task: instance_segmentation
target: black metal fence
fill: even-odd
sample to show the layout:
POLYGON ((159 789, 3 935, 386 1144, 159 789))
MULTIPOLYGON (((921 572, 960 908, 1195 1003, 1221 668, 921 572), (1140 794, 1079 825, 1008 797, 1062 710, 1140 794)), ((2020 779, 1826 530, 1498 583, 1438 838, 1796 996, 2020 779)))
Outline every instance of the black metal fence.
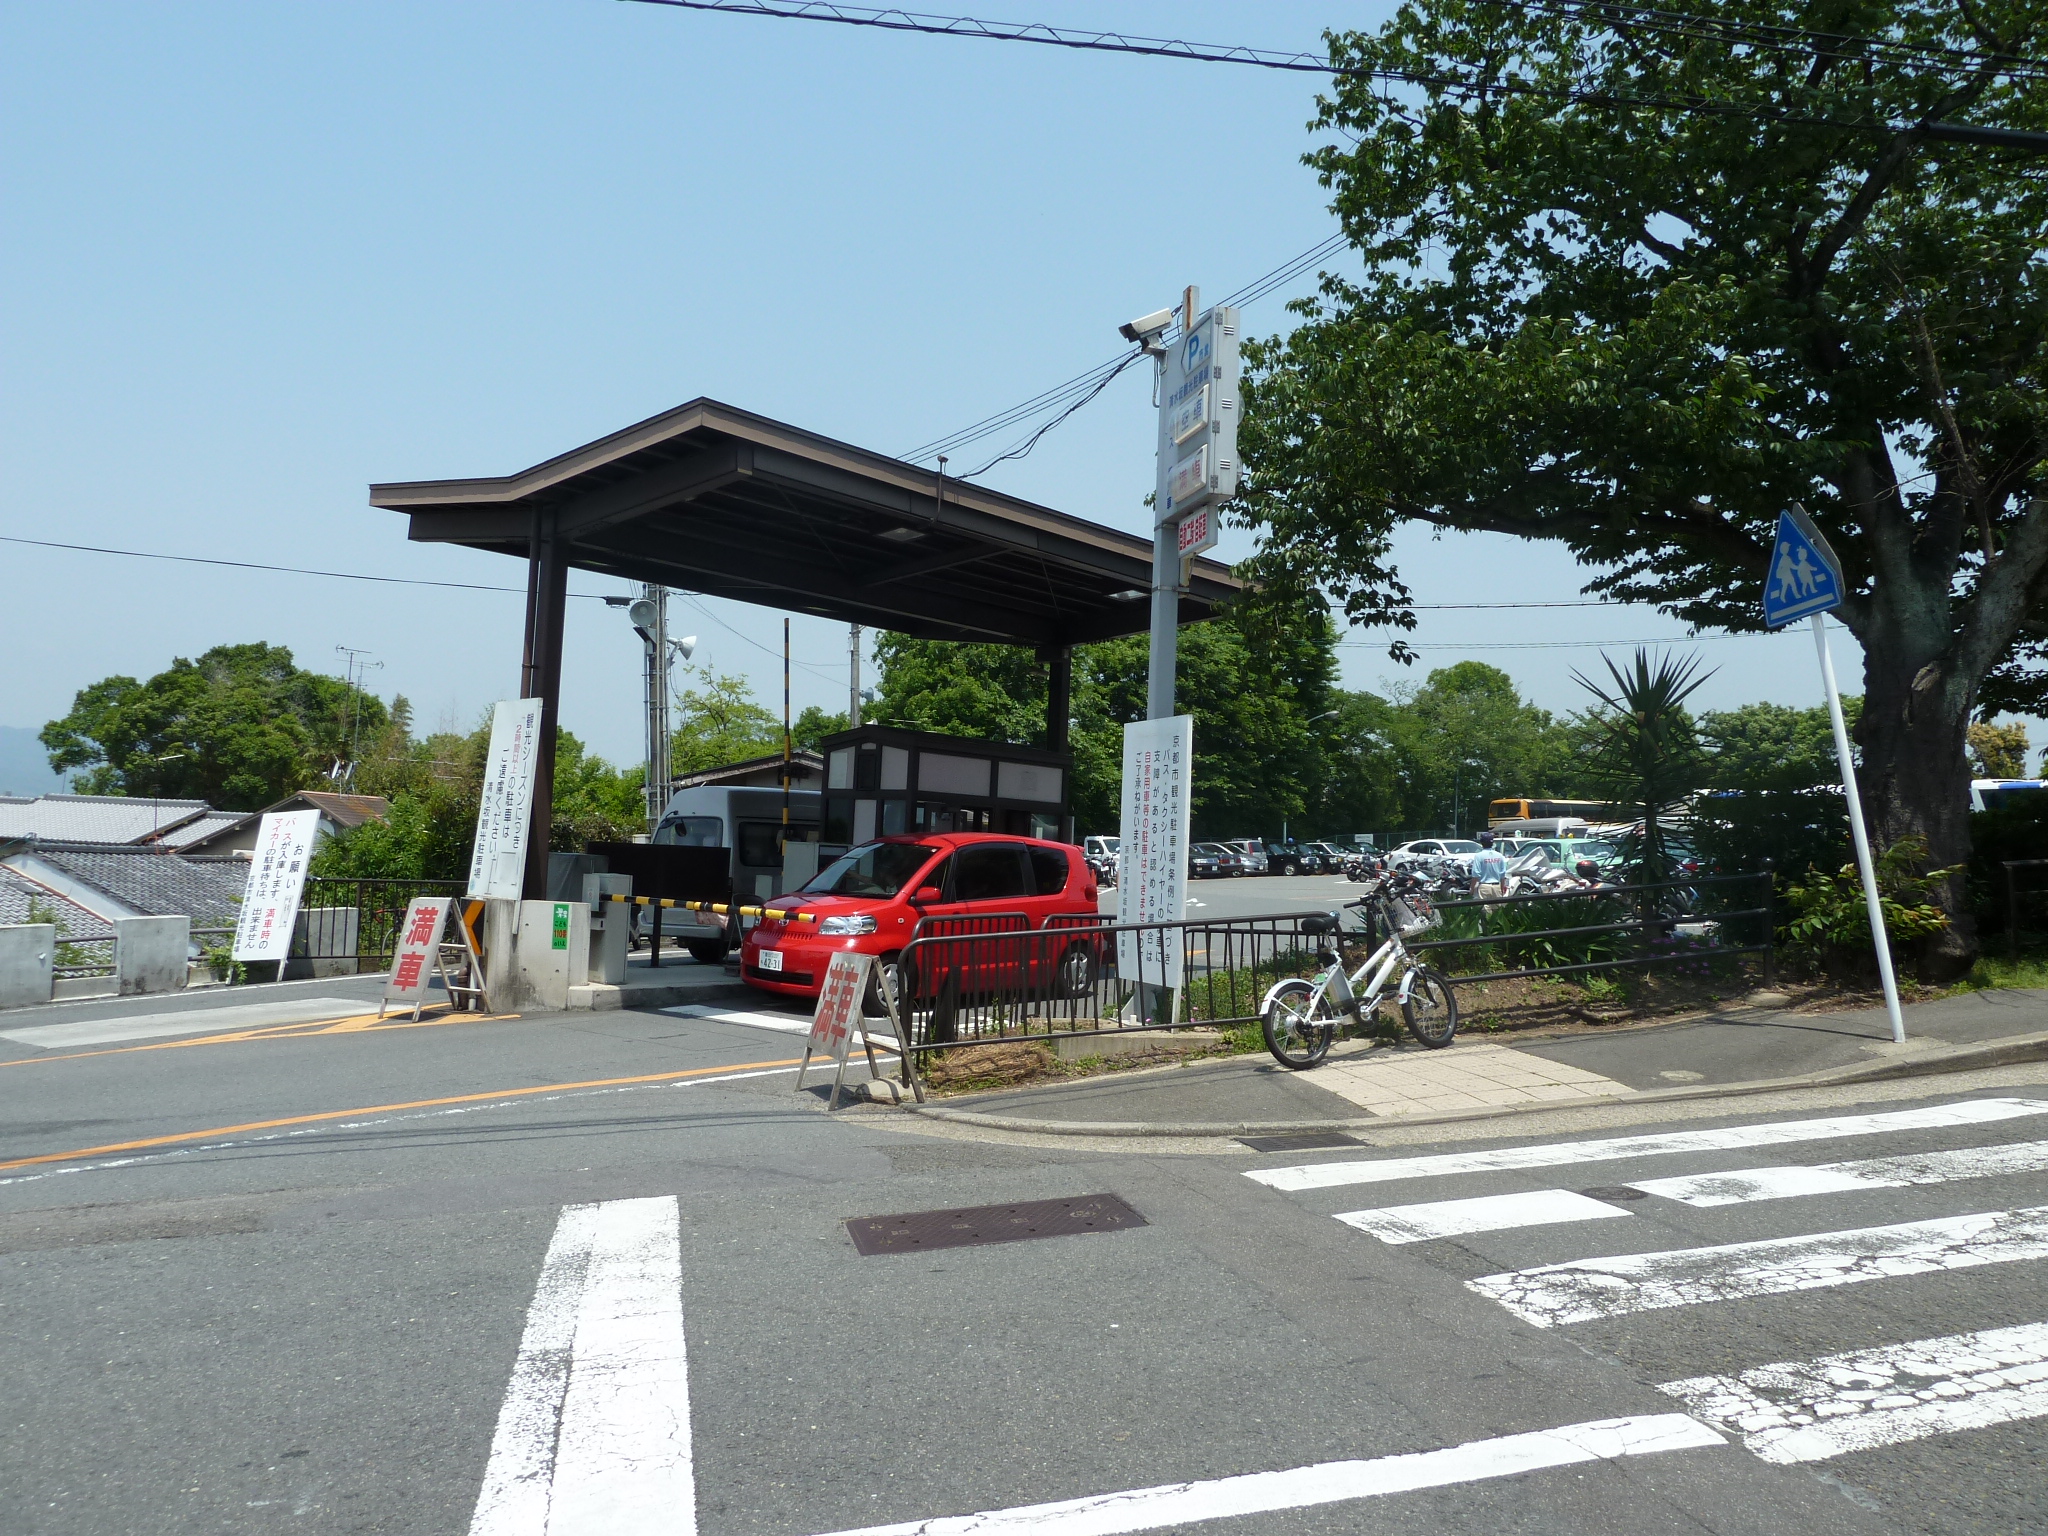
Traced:
POLYGON ((1775 983, 1775 878, 1767 869, 1758 873, 1699 877, 1531 895, 1439 902, 1435 908, 1445 919, 1442 928, 1418 936, 1407 945, 1459 983, 1669 966, 1705 966, 1721 957, 1760 956, 1765 986, 1775 983), (1495 961, 1524 961, 1488 970, 1495 961))
MULTIPOLYGON (((1025 913, 925 919, 897 961, 895 994, 912 1055, 968 1044, 1052 1039, 1066 1035, 1238 1026, 1256 1021, 1266 993, 1281 979, 1316 974, 1329 940, 1302 927, 1325 913, 1303 912, 1256 918, 1132 925, 1084 916, 1057 918, 1034 930, 1025 913)), ((1752 957, 1760 960, 1764 985, 1775 982, 1773 876, 1767 872, 1437 904, 1441 925, 1406 938, 1408 952, 1445 972, 1451 984, 1664 967, 1679 972, 1721 969, 1752 957)), ((1384 936, 1369 927, 1340 934, 1353 966, 1384 936)))
POLYGON ((407 905, 416 896, 461 896, 466 887, 463 881, 310 877, 306 880, 288 970, 300 961, 314 974, 325 975, 379 972, 389 967, 407 905))

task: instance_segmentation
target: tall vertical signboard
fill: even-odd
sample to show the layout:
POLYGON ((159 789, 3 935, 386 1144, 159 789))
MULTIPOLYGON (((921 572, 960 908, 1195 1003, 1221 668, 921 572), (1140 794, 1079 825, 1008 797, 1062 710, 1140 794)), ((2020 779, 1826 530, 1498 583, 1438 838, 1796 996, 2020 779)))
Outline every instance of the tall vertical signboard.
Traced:
POLYGON ((522 896, 526 848, 535 783, 541 699, 499 701, 495 705, 467 894, 471 898, 518 900, 522 896))
MULTIPOLYGON (((1236 494, 1238 479, 1239 310, 1231 306, 1217 306, 1198 317, 1184 312, 1184 333, 1162 358, 1155 521, 1187 530, 1190 515, 1230 500, 1236 494)), ((1176 538, 1177 554, 1184 558, 1212 547, 1218 535, 1214 513, 1195 522, 1189 537, 1176 538)))
POLYGON ((309 861, 321 814, 317 809, 283 813, 267 813, 262 816, 233 943, 232 958, 237 961, 283 961, 288 957, 309 861))
MULTIPOLYGON (((1181 716, 1124 725, 1120 862, 1117 921, 1119 926, 1178 923, 1185 915, 1192 758, 1192 717, 1181 716)), ((1150 928, 1118 934, 1118 970, 1123 979, 1149 987, 1177 988, 1182 984, 1183 944, 1179 929, 1150 928)))

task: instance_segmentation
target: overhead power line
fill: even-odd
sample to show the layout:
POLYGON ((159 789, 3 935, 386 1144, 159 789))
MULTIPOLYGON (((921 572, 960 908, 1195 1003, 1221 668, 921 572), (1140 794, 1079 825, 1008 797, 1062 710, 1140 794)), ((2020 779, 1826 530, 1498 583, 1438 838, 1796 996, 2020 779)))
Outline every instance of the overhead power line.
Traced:
MULTIPOLYGON (((1628 110, 1650 108, 1890 136, 1917 129, 1928 137, 2048 152, 2048 133, 1983 128, 1966 124, 1924 123, 1904 126, 1870 121, 1850 121, 1693 95, 1673 96, 1615 92, 1494 77, 1478 80, 1455 74, 1342 66, 1323 56, 1230 45, 1203 44, 1110 32, 1086 32, 1038 23, 1017 23, 840 5, 820 0, 633 0, 638 3, 701 11, 832 23, 890 31, 1038 44, 1076 50, 1132 54, 1383 81, 1445 90, 1530 97, 1580 105, 1628 110)), ((2048 69, 2048 63, 2025 59, 2012 68, 2001 67, 1999 56, 1958 53, 1974 67, 1992 66, 2002 72, 2048 69)), ((1590 19, 1599 7, 1585 4, 1581 8, 1590 19)))

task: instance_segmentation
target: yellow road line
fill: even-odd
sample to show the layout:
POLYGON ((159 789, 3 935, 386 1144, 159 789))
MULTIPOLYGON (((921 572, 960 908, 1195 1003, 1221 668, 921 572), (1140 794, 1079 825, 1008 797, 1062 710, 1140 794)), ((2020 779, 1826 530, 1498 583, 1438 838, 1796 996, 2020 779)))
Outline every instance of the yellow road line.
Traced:
POLYGON ((267 1120, 1 1161, 0 1171, 241 1134, 256 1131, 391 1112, 598 1088, 624 1086, 758 1069, 800 1066, 802 1057, 605 1079, 571 1082, 387 1104, 267 1120))
POLYGON ((313 1038, 321 1035, 432 1027, 455 1023, 504 1021, 521 1017, 517 1014, 487 1015, 455 1011, 445 1004, 435 1006, 449 1011, 424 1017, 416 1022, 400 1014, 380 1020, 372 1013, 267 1026, 253 1026, 244 1030, 137 1045, 0 1061, 0 1068, 89 1058, 107 1055, 281 1039, 313 1038))

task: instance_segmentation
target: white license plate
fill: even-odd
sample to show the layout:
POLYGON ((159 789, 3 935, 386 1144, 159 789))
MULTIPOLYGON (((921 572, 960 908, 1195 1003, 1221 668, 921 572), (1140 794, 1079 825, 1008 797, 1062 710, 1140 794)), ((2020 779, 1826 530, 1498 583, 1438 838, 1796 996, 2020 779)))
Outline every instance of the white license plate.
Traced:
POLYGON ((778 950, 764 949, 758 952, 758 964, 760 969, 765 971, 778 972, 783 969, 783 956, 778 950))

